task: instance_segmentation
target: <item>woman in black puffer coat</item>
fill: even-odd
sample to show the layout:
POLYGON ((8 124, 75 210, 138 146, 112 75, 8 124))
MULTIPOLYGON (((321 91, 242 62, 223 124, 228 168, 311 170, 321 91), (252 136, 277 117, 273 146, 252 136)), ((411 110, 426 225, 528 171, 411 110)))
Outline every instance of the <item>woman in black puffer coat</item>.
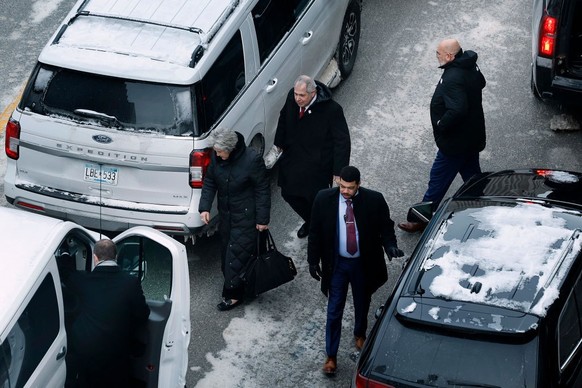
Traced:
POLYGON ((222 270, 225 278, 222 295, 224 299, 217 306, 219 310, 226 311, 242 303, 245 292, 245 287, 239 276, 251 257, 257 251, 257 239, 258 231, 267 230, 270 216, 270 187, 263 159, 253 150, 246 147, 243 136, 235 131, 219 128, 213 131, 213 144, 214 152, 204 180, 199 207, 201 218, 207 224, 210 220, 210 210, 216 194, 220 225, 219 230, 221 238, 222 270))

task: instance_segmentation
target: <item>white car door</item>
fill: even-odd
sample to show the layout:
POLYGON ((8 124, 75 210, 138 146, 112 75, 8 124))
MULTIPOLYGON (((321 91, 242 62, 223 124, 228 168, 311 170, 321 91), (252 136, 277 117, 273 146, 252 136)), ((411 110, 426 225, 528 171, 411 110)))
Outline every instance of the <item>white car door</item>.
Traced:
POLYGON ((147 387, 184 387, 188 356, 188 348, 190 337, 190 290, 187 257, 185 246, 167 235, 148 227, 134 227, 113 238, 118 250, 118 264, 124 270, 140 277, 146 300, 151 310, 147 332, 141 333, 146 349, 133 361, 133 375, 139 379, 147 382, 147 387))

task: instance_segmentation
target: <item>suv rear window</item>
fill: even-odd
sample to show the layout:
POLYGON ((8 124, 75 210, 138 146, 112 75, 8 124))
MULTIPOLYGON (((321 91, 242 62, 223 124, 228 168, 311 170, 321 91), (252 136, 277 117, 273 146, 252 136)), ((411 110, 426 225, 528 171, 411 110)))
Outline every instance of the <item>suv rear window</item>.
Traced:
POLYGON ((87 123, 125 130, 159 133, 164 135, 189 136, 196 134, 193 116, 194 96, 189 87, 144 82, 103 76, 53 67, 40 64, 24 97, 21 108, 30 110, 40 114, 68 119, 80 123, 87 123))

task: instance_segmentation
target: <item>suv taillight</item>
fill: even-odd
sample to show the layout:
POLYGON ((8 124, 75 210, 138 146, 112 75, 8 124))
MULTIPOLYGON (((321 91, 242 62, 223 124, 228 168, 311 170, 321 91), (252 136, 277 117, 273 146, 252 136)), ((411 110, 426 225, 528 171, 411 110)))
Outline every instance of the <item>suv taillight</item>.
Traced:
POLYGON ((21 129, 19 123, 11 118, 7 123, 6 127, 5 142, 5 150, 7 157, 16 160, 19 158, 19 142, 21 129))
POLYGON ((375 381, 362 376, 359 372, 356 377, 355 384, 356 382, 356 388, 394 388, 394 386, 390 385, 389 385, 375 381))
POLYGON ((554 54, 556 38, 557 24, 557 19, 551 16, 545 15, 542 19, 540 35, 540 43, 539 52, 541 56, 548 57, 552 57, 554 54))
POLYGON ((189 168, 190 172, 189 177, 190 186, 193 188, 201 188, 203 184, 204 177, 208 166, 210 164, 212 148, 208 148, 203 150, 193 150, 190 155, 190 164, 189 168))

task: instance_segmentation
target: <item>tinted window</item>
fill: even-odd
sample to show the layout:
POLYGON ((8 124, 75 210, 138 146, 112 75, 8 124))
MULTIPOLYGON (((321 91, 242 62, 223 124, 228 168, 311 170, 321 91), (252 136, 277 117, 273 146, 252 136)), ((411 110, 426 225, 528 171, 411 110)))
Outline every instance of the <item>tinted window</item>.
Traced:
POLYGON ((574 293, 572 293, 566 303, 559 319, 559 345, 560 367, 563 369, 566 365, 570 357, 578 347, 582 338, 582 334, 580 328, 579 314, 574 293))
POLYGON ((242 42, 239 31, 233 37, 201 82, 198 89, 200 105, 199 108, 200 128, 202 132, 206 132, 219 118, 234 99, 245 84, 244 62, 242 42))
POLYGON ((23 387, 38 365, 56 338, 59 330, 59 319, 57 299, 52 275, 48 274, 39 287, 16 323, 11 329, 6 339, 0 346, 0 387, 23 387))
POLYGON ((283 37, 286 32, 290 30, 299 15, 307 3, 306 0, 283 1, 267 0, 260 0, 252 10, 252 14, 257 35, 261 63, 265 60, 283 37))
POLYGON ((192 135, 194 131, 192 112, 192 95, 188 87, 149 83, 102 76, 41 65, 38 70, 23 100, 23 108, 28 108, 36 113, 64 117, 77 122, 82 122, 129 130, 162 133, 168 135, 192 135))
POLYGON ((123 240, 123 242, 117 244, 118 250, 118 265, 125 271, 140 278, 145 297, 149 300, 163 301, 171 296, 172 278, 172 254, 166 247, 154 241, 138 236, 134 236, 123 240))

